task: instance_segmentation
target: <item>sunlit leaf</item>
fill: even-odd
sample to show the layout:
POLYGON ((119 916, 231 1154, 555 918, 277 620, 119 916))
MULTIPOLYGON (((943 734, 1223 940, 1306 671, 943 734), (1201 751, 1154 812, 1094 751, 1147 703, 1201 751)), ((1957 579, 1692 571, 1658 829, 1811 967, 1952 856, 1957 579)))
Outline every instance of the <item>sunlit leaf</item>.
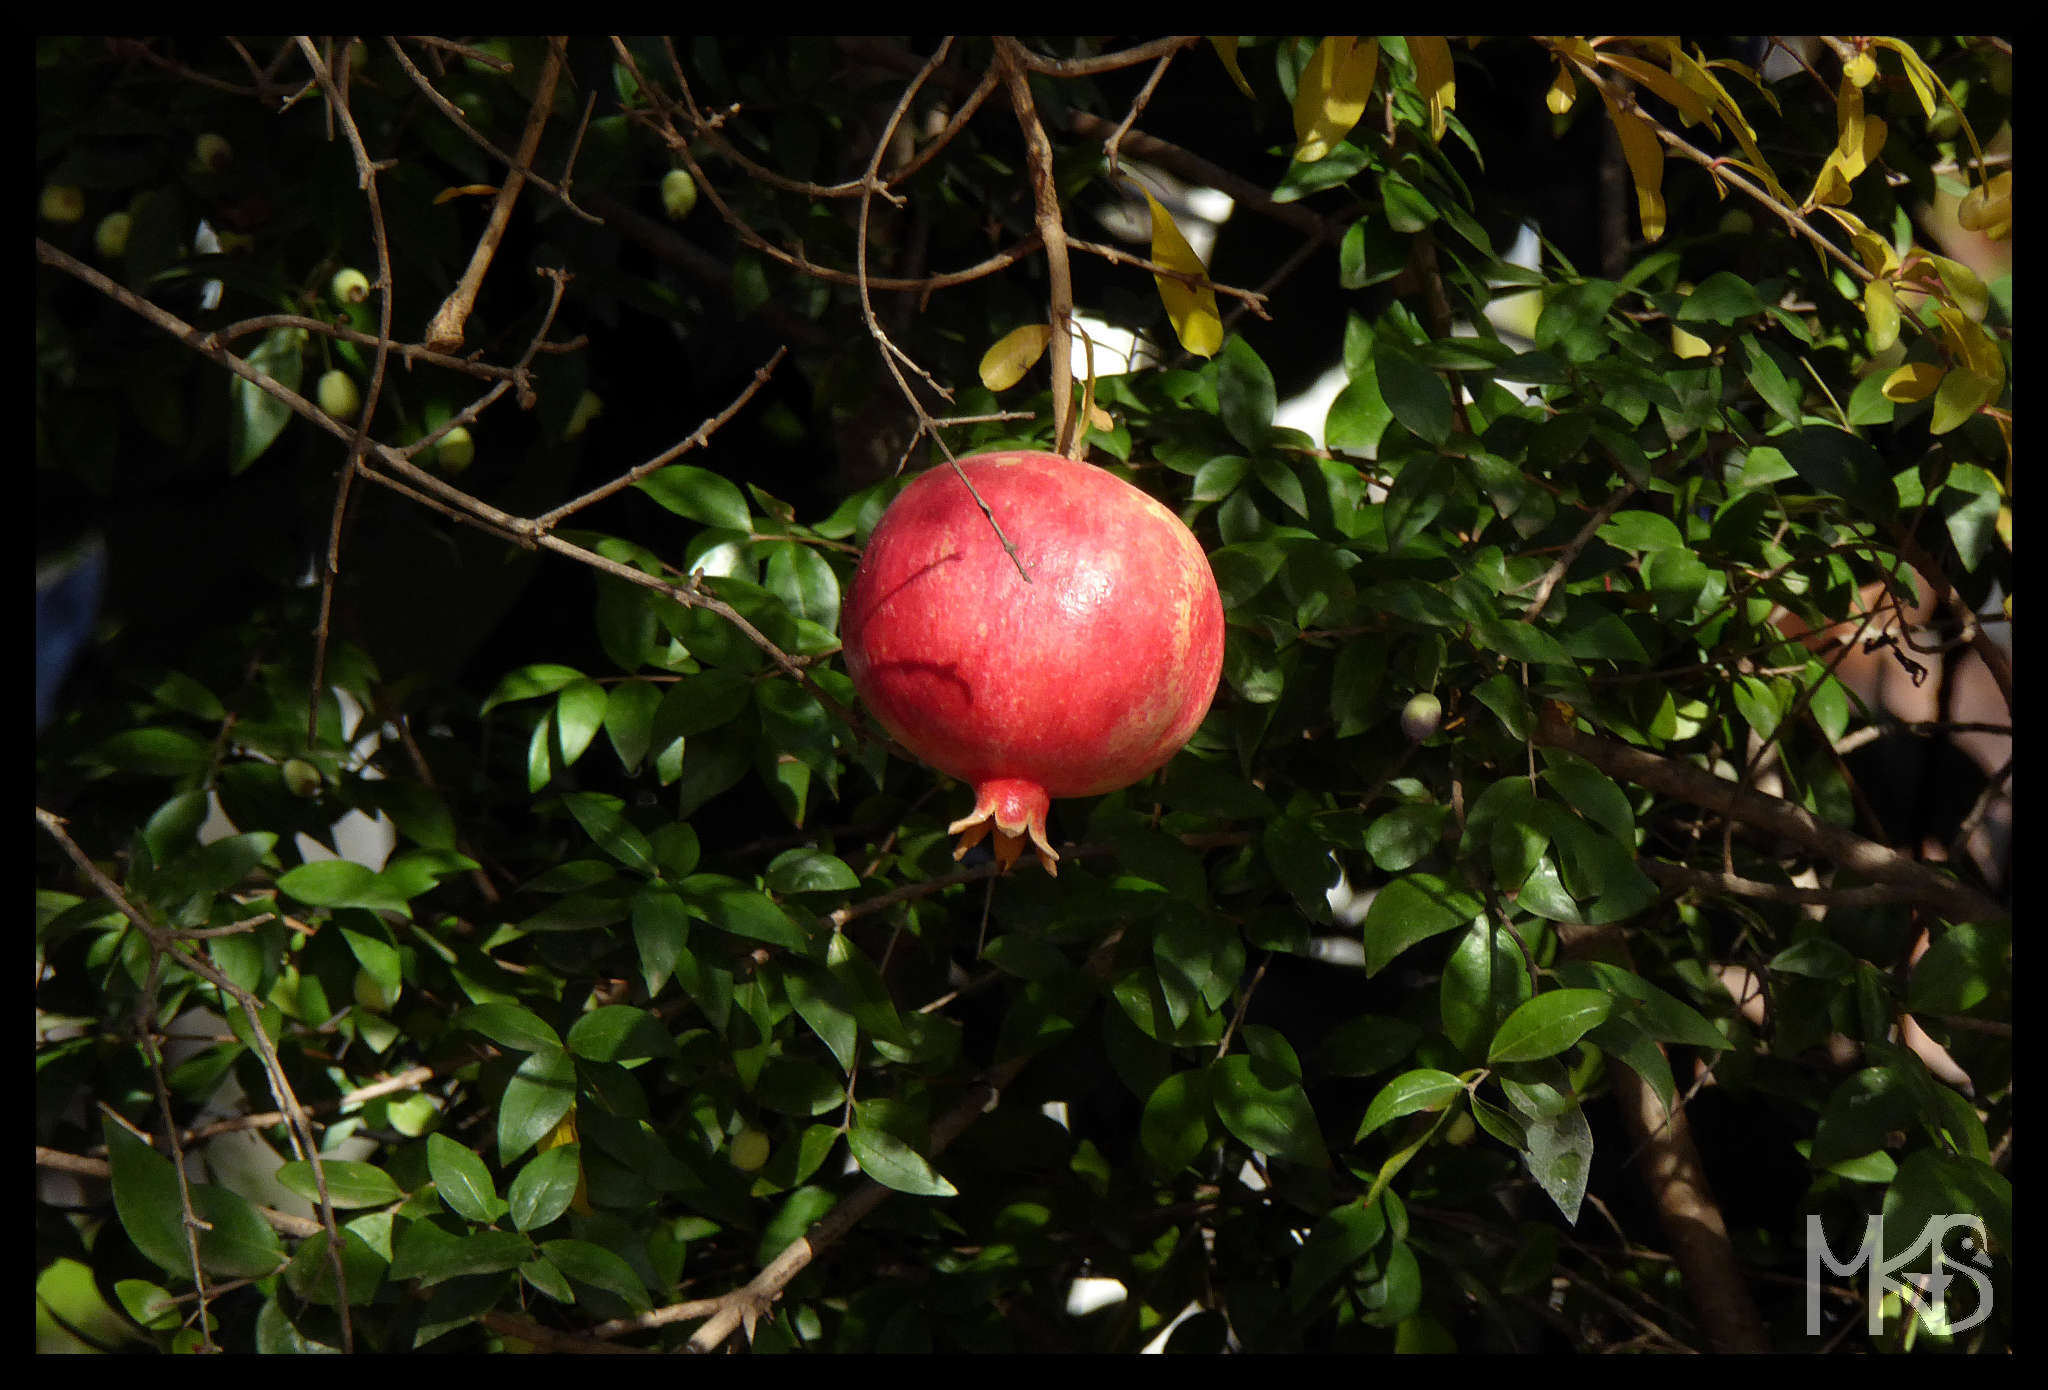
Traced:
POLYGON ((1448 44, 1442 36, 1407 35, 1406 42, 1416 70, 1417 85, 1425 99, 1428 111, 1430 136, 1433 141, 1440 140, 1446 128, 1448 111, 1455 108, 1455 85, 1454 72, 1448 44))
POLYGON ((1326 36, 1318 45, 1297 81, 1293 112, 1297 143, 1294 159, 1303 165, 1321 160, 1355 128, 1369 101, 1377 71, 1380 45, 1373 39, 1360 40, 1355 36, 1326 36))
MULTIPOLYGON (((1203 357, 1212 357, 1223 343, 1223 330, 1214 290, 1206 284, 1194 285, 1155 272, 1154 278, 1178 340, 1187 351, 1203 357)), ((1206 279, 1208 272, 1167 211, 1149 191, 1145 193, 1153 224, 1152 259, 1161 265, 1206 279)))
POLYGON ((989 348, 980 361, 979 373, 982 384, 992 391, 1001 391, 1015 385, 1037 362, 1044 353, 1053 335, 1052 325, 1039 323, 1020 326, 1005 335, 989 348))
POLYGON ((1639 218, 1646 241, 1661 239, 1665 225, 1665 207, 1661 192, 1663 158, 1661 146, 1650 124, 1639 114, 1624 109, 1603 91, 1602 95, 1621 142, 1637 195, 1639 218))
POLYGON ((1962 199, 1957 210, 1957 221, 1964 229, 1981 232, 1987 237, 1998 241, 2010 235, 2012 215, 2012 172, 2006 171, 1971 189, 1962 199))
POLYGON ((1241 70, 1238 57, 1239 36, 1213 36, 1209 39, 1236 85, 1246 97, 1254 97, 1255 93, 1241 70))
POLYGON ((1884 397, 1895 402, 1904 403, 1921 400, 1934 393, 1945 375, 1944 370, 1935 363, 1908 363, 1896 369, 1886 377, 1881 389, 1884 397))

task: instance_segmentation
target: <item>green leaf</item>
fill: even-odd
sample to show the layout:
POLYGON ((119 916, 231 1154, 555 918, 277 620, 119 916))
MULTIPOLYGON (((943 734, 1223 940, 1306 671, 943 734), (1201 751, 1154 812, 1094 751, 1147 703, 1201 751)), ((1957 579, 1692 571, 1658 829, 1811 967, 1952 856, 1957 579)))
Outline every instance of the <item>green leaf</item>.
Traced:
POLYGON ((1395 418, 1381 392, 1376 372, 1369 360, 1339 392, 1328 410, 1324 427, 1325 442, 1331 450, 1368 455, 1376 454, 1386 428, 1395 418))
POLYGON ((281 875, 278 880, 279 889, 296 900, 315 906, 332 908, 345 907, 407 911, 405 896, 375 872, 361 864, 347 860, 336 859, 304 864, 281 875))
POLYGON ((568 1142, 547 1150, 529 1161, 509 1188, 507 1208, 518 1231, 527 1232, 545 1226, 559 1218, 568 1210, 581 1179, 580 1144, 568 1142))
POLYGON ((681 900, 673 891, 655 887, 644 890, 634 897, 631 916, 635 945, 639 956, 642 977, 650 998, 656 997, 674 970, 688 938, 689 915, 681 900))
POLYGON ((775 893, 838 892, 858 888, 860 880, 850 866, 836 856, 814 849, 799 847, 778 855, 769 865, 765 877, 767 889, 775 893))
POLYGON ((516 1269, 533 1257, 533 1244, 524 1234, 506 1231, 481 1231, 462 1236, 451 1235, 426 1219, 406 1222, 395 1242, 394 1257, 387 1276, 396 1282, 417 1279, 426 1287, 461 1277, 516 1269))
MULTIPOLYGON (((338 1209, 380 1206, 402 1199, 406 1194, 386 1172, 370 1163, 330 1158, 323 1159, 321 1166, 330 1202, 338 1209)), ((310 1160, 294 1160, 281 1165, 276 1174, 278 1181, 289 1190, 311 1202, 319 1201, 319 1189, 310 1160)))
MULTIPOLYGON (((1527 969, 1513 936, 1485 921, 1472 924, 1446 961, 1440 987, 1440 1009, 1445 1035, 1467 1058, 1479 1058, 1501 1024, 1514 1009, 1531 997, 1533 987, 1527 969)), ((1504 822, 1495 825, 1498 833, 1504 822)))
MULTIPOLYGON (((333 1306, 338 1299, 327 1231, 322 1230, 303 1242, 284 1273, 285 1283, 295 1294, 311 1303, 333 1306)), ((340 1233, 342 1240, 342 1261, 349 1305, 355 1306, 373 1305, 386 1274, 387 1262, 357 1231, 344 1228, 340 1233)))
POLYGON ((1440 1111, 1453 1102, 1465 1089, 1458 1076, 1431 1068, 1421 1068, 1404 1073, 1388 1083, 1375 1097, 1369 1106, 1353 1141, 1361 1141, 1369 1134, 1395 1120, 1414 1113, 1440 1111))
POLYGON ((1779 348, 1748 334, 1739 337, 1747 379, 1763 400, 1781 419, 1795 426, 1800 422, 1803 391, 1798 367, 1779 348))
POLYGON ((1296 1253, 1289 1283, 1289 1303, 1299 1313, 1329 1284, 1357 1264, 1386 1236, 1387 1222, 1381 1201, 1368 1205, 1360 1198, 1330 1210, 1312 1227, 1296 1253))
POLYGON ((1837 1086, 1823 1107, 1816 1127, 1811 1162, 1823 1167, 1885 1148, 1888 1134, 1898 1130, 1911 1130, 1920 1114, 1919 1098, 1908 1077, 1895 1068, 1869 1067, 1850 1076, 1837 1086))
POLYGON ((684 901, 696 908, 711 925, 723 931, 801 953, 809 953, 811 944, 783 910, 761 893, 711 875, 698 875, 682 884, 684 901))
POLYGON ((1454 421, 1450 391, 1441 377, 1407 350, 1382 341, 1375 356, 1378 386, 1395 420, 1427 442, 1440 446, 1448 441, 1454 421))
POLYGON ((99 759, 118 770, 143 776, 176 777, 201 770, 207 766, 211 756, 211 747, 206 741, 181 731, 165 728, 140 728, 116 734, 103 741, 95 751, 99 759))
POLYGON ((642 680, 629 680, 613 687, 608 696, 603 715, 603 726, 621 763, 628 774, 636 773, 652 745, 654 716, 661 702, 661 691, 655 684, 642 680))
POLYGON ((1766 305, 1749 283, 1731 272, 1719 271, 1710 276, 1683 299, 1676 317, 1680 323, 1712 322, 1727 325, 1764 312, 1766 305))
POLYGON ((500 1163, 509 1163, 546 1136, 574 1105, 576 1092, 576 1067, 569 1055, 558 1048, 537 1050, 524 1059, 505 1089, 498 1115, 497 1132, 500 1163))
POLYGON ((477 1224, 486 1225, 496 1221, 507 1209, 498 1196, 487 1166, 477 1154, 443 1134, 436 1133, 428 1136, 426 1152, 429 1173, 442 1200, 457 1215, 477 1224))
POLYGON ((569 683, 558 693, 555 713, 564 766, 572 765, 580 759, 602 725, 607 702, 607 694, 603 687, 590 680, 583 679, 569 683))
POLYGON ((841 604, 841 591, 837 576, 829 564, 813 547, 794 541, 785 541, 769 546, 762 582, 795 616, 817 624, 828 632, 836 632, 841 604))
MULTIPOLYGON (((241 376, 231 376, 229 384, 228 450, 230 475, 238 475, 265 452, 296 414, 291 407, 241 376)), ((247 364, 286 390, 296 392, 302 383, 305 330, 296 326, 273 328, 246 357, 247 364)))
POLYGON ((1617 512, 1597 533, 1600 538, 1621 549, 1640 552, 1684 547, 1684 540, 1676 525, 1667 517, 1655 512, 1634 509, 1617 512))
POLYGON ((1633 973, 1604 962, 1571 961, 1562 963, 1554 969, 1560 981, 1568 987, 1603 990, 1614 997, 1615 1005, 1610 1018, 1625 1018, 1659 1042, 1681 1044, 1710 1051, 1727 1050, 1730 1044, 1707 1018, 1693 1008, 1633 973))
POLYGON ((556 1031, 538 1016, 519 1005, 507 1003, 487 1003, 470 1007, 458 1013, 452 1021, 453 1026, 479 1033, 502 1046, 526 1052, 561 1049, 562 1043, 556 1031))
POLYGON ((1368 974, 1376 974, 1403 951, 1425 939, 1467 924, 1480 915, 1483 909, 1478 899, 1463 888, 1455 888, 1439 875, 1415 872, 1396 879, 1385 886, 1375 898, 1361 926, 1368 974))
POLYGON ((1147 1099, 1140 1120, 1139 1141, 1154 1174, 1171 1178, 1207 1148, 1212 1138, 1211 1109, 1206 1073, 1201 1067, 1171 1074, 1158 1084, 1147 1099))
POLYGON ((562 798, 563 804, 597 844, 632 871, 650 874, 656 872, 653 849, 646 837, 626 819, 621 798, 590 792, 566 793, 562 798))
POLYGON ((1385 872, 1396 873, 1410 867, 1437 849, 1450 809, 1439 805, 1410 802, 1401 805, 1375 819, 1365 831, 1364 846, 1378 868, 1385 872))
POLYGON ((1489 1047, 1488 1060, 1495 1063, 1533 1061, 1559 1054, 1574 1045, 1584 1034, 1607 1018, 1614 1004, 1610 996, 1598 990, 1560 989, 1541 994, 1518 1007, 1502 1024, 1489 1047))
POLYGON ((1276 405, 1276 389, 1271 371, 1241 335, 1231 335, 1216 358, 1218 410, 1226 429, 1246 450, 1257 450, 1263 445, 1270 430, 1276 405))
POLYGON ((539 663, 518 668, 502 678, 482 706, 479 713, 486 714, 499 705, 554 694, 573 682, 583 679, 582 673, 567 666, 539 663))
POLYGON ((862 1171, 885 1187, 913 1195, 946 1197, 957 1195, 957 1189, 936 1171, 924 1157, 894 1134, 857 1121, 846 1133, 849 1150, 862 1171))
MULTIPOLYGON (((107 1146, 116 1215, 138 1250, 172 1275, 190 1279, 193 1265, 184 1227, 178 1179, 170 1161, 111 1119, 103 1121, 103 1136, 107 1146)), ((200 1263, 209 1272, 236 1277, 261 1278, 274 1273, 287 1262, 277 1236, 249 1202, 227 1189, 194 1183, 189 1188, 193 1212, 212 1228, 199 1231, 198 1244, 200 1263)))
POLYGON ((574 1239, 556 1239, 542 1243, 540 1249, 545 1258, 569 1278, 616 1295, 637 1313, 646 1313, 652 1306, 645 1285, 626 1260, 613 1251, 589 1241, 574 1239))
POLYGON ((576 1056, 598 1062, 629 1062, 675 1056, 675 1043, 659 1019, 649 1011, 628 1005, 603 1005, 581 1016, 569 1030, 566 1049, 576 1056))
POLYGON ((1768 965, 1772 971, 1823 980, 1842 979, 1855 969, 1855 957, 1843 947, 1823 936, 1806 936, 1772 957, 1768 965))
POLYGON ((1888 520, 1895 510, 1896 492, 1891 482, 1891 472, 1873 446, 1856 436, 1831 426, 1810 426, 1776 436, 1774 442, 1803 482, 1821 493, 1843 498, 1871 517, 1888 520))
POLYGON ((1949 926, 1914 965, 1906 1006, 1914 1012, 1941 1014, 1963 1014, 1974 1008, 1999 987, 2005 974, 2011 935, 2006 928, 1966 923, 1949 926))
POLYGON ((1316 1167, 1328 1167, 1329 1160, 1312 1106, 1299 1082, 1245 1054, 1232 1054, 1213 1063, 1209 1071, 1209 1097, 1218 1117, 1232 1134, 1254 1150, 1316 1167))
POLYGON ((752 530, 752 520, 743 494, 733 482, 707 470, 686 464, 671 464, 636 482, 634 486, 671 512, 711 527, 746 533, 752 530))

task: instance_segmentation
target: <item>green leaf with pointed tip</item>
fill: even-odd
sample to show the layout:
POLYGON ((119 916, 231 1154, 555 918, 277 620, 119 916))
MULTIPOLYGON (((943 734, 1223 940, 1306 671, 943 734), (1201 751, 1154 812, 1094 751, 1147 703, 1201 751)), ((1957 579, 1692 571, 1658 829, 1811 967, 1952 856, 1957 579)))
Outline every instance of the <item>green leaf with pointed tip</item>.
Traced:
POLYGON ((847 1131, 848 1148, 863 1172, 885 1187, 913 1195, 947 1197, 957 1195, 957 1189, 934 1169, 926 1158, 895 1135, 876 1127, 857 1122, 847 1131))
POLYGON ((1502 1024, 1489 1047, 1488 1060, 1495 1063, 1532 1061, 1560 1054, 1608 1017, 1613 1007, 1613 999, 1603 991, 1586 989, 1562 989, 1546 992, 1519 1006, 1502 1024))
POLYGON ((512 1184, 507 1199, 508 1212, 516 1228, 524 1233, 547 1225, 568 1211, 581 1178, 579 1143, 568 1143, 551 1148, 529 1161, 512 1184))
POLYGON ((1171 1074, 1162 1080, 1147 1099, 1140 1120, 1139 1142, 1154 1173, 1168 1177, 1178 1173, 1207 1148, 1213 1136, 1206 1070, 1197 1068, 1171 1074))
POLYGON ((1432 873, 1412 873, 1396 879, 1382 888, 1369 909, 1361 927, 1368 975, 1376 974, 1405 950, 1425 939, 1468 924, 1484 910, 1478 898, 1432 873))
POLYGON ((576 1094, 576 1067, 570 1055, 558 1049, 542 1049, 525 1058, 506 1087, 499 1109, 497 1129, 500 1163, 509 1163, 546 1136, 574 1105, 576 1094))
POLYGON ((1354 1143, 1392 1121, 1417 1112, 1437 1112, 1450 1105, 1465 1088, 1457 1076, 1431 1068, 1420 1068, 1402 1074, 1391 1081, 1374 1097, 1354 1138, 1354 1143))
POLYGON ((428 1135, 426 1153, 429 1173, 443 1202, 456 1214, 474 1223, 488 1225, 505 1213, 505 1203, 498 1196, 487 1165, 477 1154, 442 1133, 428 1135))
MULTIPOLYGON (((329 1200, 337 1209, 379 1206, 402 1199, 406 1194, 388 1174, 374 1165, 365 1162, 325 1158, 321 1165, 329 1200)), ((280 1166, 276 1175, 281 1184, 299 1196, 313 1202, 319 1201, 319 1186, 310 1160, 294 1160, 280 1166)))
POLYGON ((1212 1105, 1227 1130, 1256 1151, 1317 1167, 1328 1167, 1329 1160, 1313 1109, 1300 1083, 1273 1067, 1245 1054, 1232 1054, 1213 1063, 1209 1071, 1209 1092, 1212 1105))
POLYGON ((742 532, 751 532, 752 522, 744 495, 730 480, 707 470, 686 464, 671 464, 636 482, 634 486, 673 513, 708 526, 742 532))
POLYGON ((507 1003, 487 1003, 474 1006, 458 1013, 452 1021, 453 1025, 478 1033, 505 1047, 527 1052, 561 1048, 562 1043, 559 1034, 537 1015, 519 1005, 507 1003))

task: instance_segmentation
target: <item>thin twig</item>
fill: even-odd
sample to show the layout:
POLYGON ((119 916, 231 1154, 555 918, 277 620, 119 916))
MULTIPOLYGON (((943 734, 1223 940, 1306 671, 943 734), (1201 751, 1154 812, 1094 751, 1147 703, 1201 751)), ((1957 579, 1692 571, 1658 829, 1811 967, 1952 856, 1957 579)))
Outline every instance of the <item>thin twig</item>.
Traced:
POLYGON ((459 346, 464 340, 466 321, 510 219, 512 207, 531 170, 542 133, 551 110, 562 67, 560 57, 552 49, 542 70, 518 150, 494 201, 493 208, 464 274, 431 319, 424 338, 429 346, 443 351, 459 346))
POLYGON ((787 354, 787 346, 778 348, 768 361, 756 370, 751 381, 742 392, 719 413, 705 420, 693 433, 671 448, 608 482, 536 518, 534 523, 543 530, 551 529, 565 517, 607 498, 660 469, 691 450, 703 447, 714 434, 734 417, 770 379, 787 354))
POLYGON ((1060 213, 1051 146, 1037 112, 1026 75, 1033 57, 1012 37, 997 38, 998 57, 1014 111, 1024 135, 1038 233, 1046 254, 1049 284, 1050 318, 1055 337, 1051 352, 1052 399, 1055 431, 1055 453, 1071 457, 1077 441, 1086 437, 1076 431, 1072 395, 1072 323, 1074 304, 1066 235, 1060 213))

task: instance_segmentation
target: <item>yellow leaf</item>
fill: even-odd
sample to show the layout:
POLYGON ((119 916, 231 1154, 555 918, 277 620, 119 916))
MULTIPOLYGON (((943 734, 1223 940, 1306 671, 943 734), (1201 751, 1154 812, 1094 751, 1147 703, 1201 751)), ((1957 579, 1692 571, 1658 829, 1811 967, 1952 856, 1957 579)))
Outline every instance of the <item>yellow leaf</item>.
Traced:
POLYGON ((1932 119, 1935 113, 1934 91, 1939 84, 1915 51, 1902 40, 1881 36, 1872 42, 1897 52, 1901 56, 1908 80, 1927 118, 1932 119))
POLYGON ((1699 95, 1670 74, 1638 58, 1620 54, 1602 52, 1601 62, 1626 74, 1674 106, 1686 124, 1712 123, 1712 113, 1699 95))
POLYGON ((1570 69, 1563 60, 1558 59, 1556 74, 1546 93, 1546 107, 1554 115, 1563 115, 1570 111, 1575 102, 1576 94, 1576 84, 1570 69))
POLYGON ((496 185, 482 184, 472 184, 445 188, 437 194, 433 200, 434 205, 439 205, 457 198, 467 196, 495 196, 499 190, 496 185))
POLYGON ((1907 403, 1923 399, 1934 392, 1945 374, 1940 366, 1930 363, 1909 363, 1898 368, 1888 375, 1881 388, 1881 394, 1896 403, 1907 403))
MULTIPOLYGON (((578 1133, 575 1118, 575 1110, 573 1105, 551 1131, 536 1144, 536 1153, 543 1153, 560 1146, 578 1142, 578 1133)), ((571 1209, 580 1215, 590 1215, 593 1211, 587 1196, 587 1184, 579 1164, 577 1186, 571 1200, 571 1209)))
POLYGON ((1602 95, 1621 142, 1637 194, 1639 215, 1645 241, 1661 239, 1665 224, 1665 206, 1661 194, 1663 159, 1661 146, 1648 122, 1635 112, 1622 109, 1603 89, 1602 95))
POLYGON ((1240 67, 1238 58, 1239 36, 1210 36, 1210 41, 1216 50, 1235 84, 1245 96, 1251 97, 1255 95, 1240 67))
POLYGON ((2002 240, 2010 235, 2012 211, 2012 173, 2007 170, 1969 191, 1960 202, 1957 213, 1958 222, 1964 229, 1981 232, 1993 240, 2002 240))
POLYGON ((1418 87, 1427 101, 1431 140, 1439 141, 1447 128, 1446 112, 1455 108, 1455 82, 1453 66, 1448 44, 1442 36, 1405 36, 1411 59, 1415 65, 1418 87))
POLYGON ((1378 40, 1359 41, 1356 36, 1330 36, 1321 40, 1298 79, 1293 115, 1298 144, 1294 157, 1298 163, 1314 163, 1324 157, 1351 132, 1363 115, 1376 77, 1379 53, 1378 40))
POLYGON ((1881 353, 1893 346, 1898 339, 1900 319, 1895 290, 1889 280, 1877 279, 1864 286, 1863 301, 1868 333, 1868 347, 1874 353, 1881 353))
POLYGON ((979 378, 988 390, 1000 392, 1016 384, 1035 365, 1050 343, 1053 331, 1050 324, 1027 324, 1011 331, 989 348, 979 363, 979 378))
POLYGON ((1866 51, 1857 53, 1844 64, 1843 73, 1858 89, 1867 87, 1877 74, 1877 65, 1874 57, 1866 51))
POLYGON ((1922 253, 1922 262, 1915 267, 1916 278, 1926 279, 1926 269, 1931 266, 1947 290, 1946 297, 1971 320, 1981 321, 1989 310, 1989 292, 1980 278, 1968 267, 1947 257, 1922 253))
POLYGON ((1935 311, 1944 340, 1954 354, 1972 374, 1992 383, 1994 393, 2004 380, 2004 359, 1997 345, 1984 328, 1959 309, 1941 304, 1935 311))
MULTIPOLYGON (((1188 351, 1202 357, 1212 357, 1223 343, 1223 330, 1214 290, 1205 284, 1197 287, 1155 272, 1155 281, 1179 342, 1188 351)), ((1206 279, 1207 270, 1163 206, 1147 190, 1146 195, 1153 225, 1152 260, 1169 268, 1206 279)))

